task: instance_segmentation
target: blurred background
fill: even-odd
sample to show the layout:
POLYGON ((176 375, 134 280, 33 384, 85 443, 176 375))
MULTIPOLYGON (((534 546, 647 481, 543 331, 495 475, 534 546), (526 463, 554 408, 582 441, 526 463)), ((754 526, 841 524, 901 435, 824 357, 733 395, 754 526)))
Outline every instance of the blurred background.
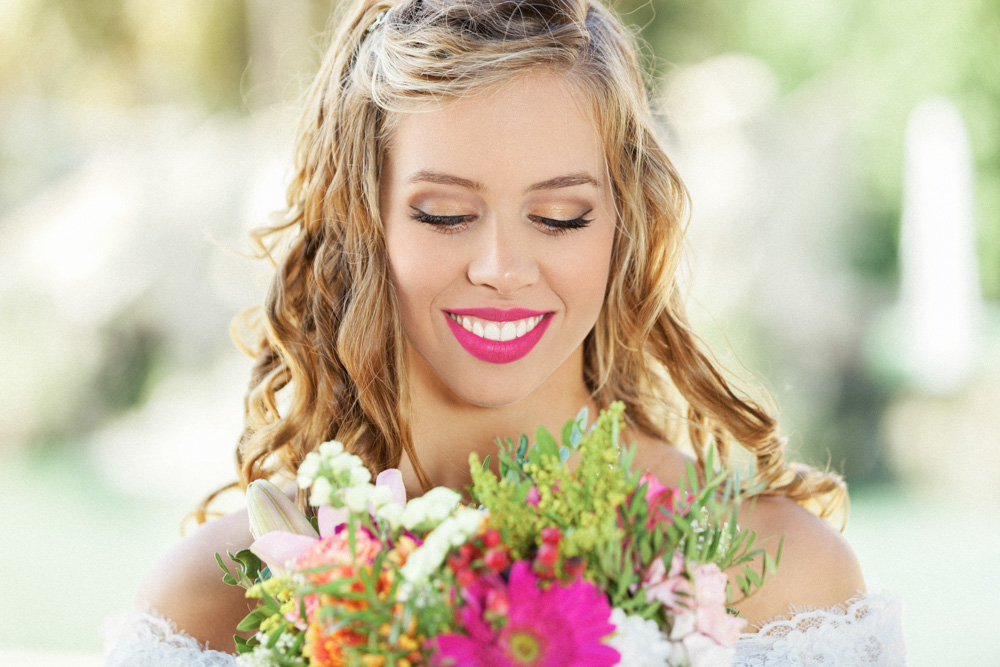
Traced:
MULTIPOLYGON (((653 99, 663 119, 663 132, 694 199, 688 270, 695 322, 725 362, 756 377, 780 407, 796 458, 842 471, 851 485, 853 502, 847 531, 872 585, 902 594, 911 665, 996 664, 988 591, 1000 591, 996 505, 1000 498, 1000 115, 1000 4, 987 0, 747 0, 622 0, 616 7, 643 36, 653 99)), ((0 594, 0 664, 100 664, 100 624, 129 607, 140 578, 155 557, 178 538, 181 522, 206 493, 234 479, 232 460, 249 366, 228 340, 229 320, 262 295, 269 269, 248 257, 247 233, 281 207, 300 95, 317 66, 332 5, 327 0, 0 0, 0 526, 0 558, 12 566, 0 594)))

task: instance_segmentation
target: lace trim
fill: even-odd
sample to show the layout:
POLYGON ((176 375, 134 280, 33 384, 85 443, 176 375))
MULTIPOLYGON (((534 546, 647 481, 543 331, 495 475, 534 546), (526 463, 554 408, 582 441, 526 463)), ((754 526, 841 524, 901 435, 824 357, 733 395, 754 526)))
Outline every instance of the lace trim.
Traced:
MULTIPOLYGON (((768 634, 773 626, 780 626, 797 621, 799 617, 812 614, 829 615, 835 617, 846 616, 850 614, 853 607, 867 600, 877 597, 877 594, 870 594, 859 591, 845 602, 828 608, 819 609, 811 606, 805 606, 789 605, 789 611, 787 615, 778 615, 766 621, 761 621, 754 626, 754 632, 749 632, 744 634, 752 634, 761 633, 768 634)), ((865 616, 862 612, 861 617, 865 616)))
POLYGON ((898 597, 880 592, 871 594, 859 594, 843 604, 829 609, 792 610, 793 615, 787 618, 779 617, 761 625, 756 633, 746 633, 741 635, 737 644, 737 658, 733 667, 791 667, 795 665, 867 665, 883 667, 894 667, 905 665, 905 645, 902 632, 901 602, 898 597))
POLYGON ((105 667, 236 667, 235 655, 204 648, 196 639, 177 628, 176 624, 154 611, 136 609, 129 613, 106 622, 102 628, 105 641, 105 667))

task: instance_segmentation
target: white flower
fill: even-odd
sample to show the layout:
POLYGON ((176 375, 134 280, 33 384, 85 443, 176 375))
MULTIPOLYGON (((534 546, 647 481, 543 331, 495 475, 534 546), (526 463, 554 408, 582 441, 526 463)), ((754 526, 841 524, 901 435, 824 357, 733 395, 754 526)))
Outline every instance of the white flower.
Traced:
POLYGON ((311 505, 318 507, 324 505, 330 505, 333 491, 333 487, 327 478, 323 477, 319 477, 314 480, 312 484, 312 490, 309 501, 311 505))
POLYGON ((275 667, 279 664, 274 660, 271 650, 262 644, 254 648, 252 652, 239 655, 236 659, 236 664, 239 667, 275 667))
POLYGON ((478 531, 487 512, 467 507, 459 507, 452 516, 446 518, 426 536, 423 544, 412 552, 401 569, 401 573, 404 579, 412 584, 418 585, 424 583, 442 564, 449 550, 464 543, 478 531))
POLYGON ((676 641, 681 640, 688 635, 695 632, 695 614, 691 611, 685 611, 675 615, 670 635, 670 639, 676 641))
POLYGON ((376 506, 375 515, 377 519, 387 522, 392 530, 397 530, 400 526, 402 522, 403 506, 394 502, 390 502, 377 507, 376 506))
POLYGON ((377 509, 387 504, 396 504, 402 511, 402 507, 393 502, 393 496, 392 491, 388 486, 372 486, 373 490, 370 501, 374 508, 377 509))
POLYGON ((684 638, 683 643, 691 667, 730 667, 735 656, 735 646, 722 646, 712 638, 695 631, 684 638))
POLYGON ((343 452, 327 460, 327 464, 334 475, 339 477, 342 473, 346 473, 350 477, 355 469, 364 469, 363 463, 360 458, 355 455, 343 452))
POLYGON ((344 447, 342 443, 336 440, 332 440, 321 444, 318 450, 321 455, 326 458, 331 459, 344 452, 344 447))
POLYGON ((663 635, 656 622, 636 615, 627 615, 622 609, 614 608, 609 619, 616 627, 615 633, 603 641, 621 654, 621 660, 619 664, 631 667, 665 667, 672 664, 672 660, 676 658, 676 646, 663 635))
POLYGON ((314 452, 309 452, 299 467, 297 473, 297 482, 299 487, 303 489, 309 488, 313 481, 319 471, 320 463, 320 456, 314 452))
POLYGON ((735 647, 723 646, 710 637, 696 630, 696 617, 695 612, 687 611, 679 614, 675 617, 673 627, 669 636, 672 641, 679 641, 682 647, 680 654, 686 658, 687 662, 681 663, 695 667, 729 667, 735 655, 735 647))
POLYGON ((402 516, 402 523, 407 529, 415 531, 423 531, 434 527, 451 514, 459 504, 461 497, 459 493, 444 487, 435 487, 422 496, 411 500, 407 503, 402 516))
POLYGON ((360 514, 367 511, 370 503, 376 491, 376 486, 367 483, 362 485, 352 486, 344 490, 342 498, 350 511, 356 514, 360 514))
POLYGON ((367 483, 371 480, 371 472, 364 466, 359 458, 355 457, 359 465, 350 469, 350 486, 355 486, 367 483))

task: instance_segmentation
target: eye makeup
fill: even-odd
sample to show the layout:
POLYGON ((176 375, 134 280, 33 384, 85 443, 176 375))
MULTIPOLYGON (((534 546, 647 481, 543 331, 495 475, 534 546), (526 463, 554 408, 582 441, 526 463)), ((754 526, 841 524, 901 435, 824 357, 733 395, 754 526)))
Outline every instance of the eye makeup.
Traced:
MULTIPOLYGON (((411 205, 410 217, 417 222, 430 225, 450 231, 456 231, 474 220, 476 216, 471 214, 447 215, 441 215, 431 214, 411 205)), ((578 217, 570 219, 553 218, 532 214, 527 216, 531 222, 541 227, 548 233, 562 233, 571 230, 585 228, 593 222, 593 218, 586 218, 594 209, 589 209, 578 217)))
POLYGON ((411 206, 411 218, 421 223, 437 226, 446 227, 454 227, 466 223, 471 222, 474 217, 473 215, 435 215, 427 213, 414 206, 411 206))
POLYGON ((551 231, 559 233, 587 227, 593 222, 593 218, 587 218, 585 217, 594 211, 591 208, 576 218, 570 219, 557 219, 534 215, 529 215, 528 218, 535 223, 547 227, 551 231))

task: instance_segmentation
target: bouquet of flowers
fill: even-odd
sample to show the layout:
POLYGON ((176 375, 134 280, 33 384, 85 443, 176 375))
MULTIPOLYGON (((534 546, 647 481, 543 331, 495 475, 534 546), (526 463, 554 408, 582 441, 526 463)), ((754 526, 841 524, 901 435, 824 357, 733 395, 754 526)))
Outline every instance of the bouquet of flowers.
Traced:
POLYGON ((247 491, 254 545, 232 556, 239 570, 225 575, 227 583, 243 586, 259 603, 237 629, 256 633, 248 640, 237 637, 240 665, 319 666, 595 666, 610 665, 692 667, 729 664, 744 621, 727 609, 731 596, 724 571, 742 565, 737 587, 747 596, 777 563, 753 545, 755 535, 737 527, 737 506, 747 497, 737 476, 714 471, 710 452, 703 483, 691 465, 681 488, 668 488, 653 476, 631 471, 633 451, 618 445, 623 405, 613 404, 588 431, 586 410, 563 427, 560 443, 541 427, 531 445, 526 437, 500 443, 498 476, 473 453, 471 503, 453 490, 439 487, 407 502, 398 470, 384 471, 373 482, 366 467, 334 440, 308 455, 298 472, 298 486, 309 490, 316 517, 308 520, 280 490, 265 480, 252 483, 247 491), (748 563, 763 553, 760 573, 748 563))

